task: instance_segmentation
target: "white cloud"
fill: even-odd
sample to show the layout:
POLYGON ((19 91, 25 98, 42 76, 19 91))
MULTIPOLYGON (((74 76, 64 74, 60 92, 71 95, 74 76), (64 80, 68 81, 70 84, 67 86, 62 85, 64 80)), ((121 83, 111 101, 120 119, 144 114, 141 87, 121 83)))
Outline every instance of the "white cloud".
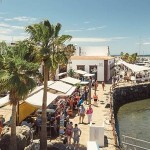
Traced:
POLYGON ((73 38, 72 37, 71 42, 92 42, 90 43, 99 42, 109 42, 115 40, 119 40, 127 38, 128 37, 114 37, 110 38, 73 38))
POLYGON ((84 28, 76 29, 65 30, 64 32, 77 32, 86 31, 90 31, 102 29, 106 27, 107 26, 101 26, 99 27, 84 28))
POLYGON ((73 29, 69 30, 65 30, 64 32, 79 32, 84 30, 81 29, 73 29))
POLYGON ((142 42, 140 43, 135 43, 138 45, 150 45, 150 42, 142 42))
POLYGON ((22 26, 13 26, 9 24, 4 23, 0 23, 0 27, 12 29, 21 29, 21 30, 25 28, 22 26))
POLYGON ((0 26, 0 34, 9 34, 13 31, 11 29, 1 28, 0 26))
POLYGON ((108 38, 72 38, 71 41, 74 42, 107 42, 111 40, 108 38))
POLYGON ((144 42, 143 45, 150 45, 150 42, 144 42))
POLYGON ((94 27, 86 29, 86 30, 90 31, 102 29, 106 27, 107 26, 103 26, 99 27, 94 27))
POLYGON ((19 16, 21 17, 8 18, 3 19, 6 21, 14 21, 27 22, 33 22, 37 20, 37 18, 28 17, 24 16, 19 16))

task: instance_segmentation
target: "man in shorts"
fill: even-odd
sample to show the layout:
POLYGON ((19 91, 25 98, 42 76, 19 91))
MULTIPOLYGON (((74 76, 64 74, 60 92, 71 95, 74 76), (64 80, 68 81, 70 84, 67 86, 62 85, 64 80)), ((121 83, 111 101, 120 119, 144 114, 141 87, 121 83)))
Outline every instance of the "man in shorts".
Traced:
POLYGON ((77 148, 79 149, 79 142, 81 134, 81 130, 79 129, 77 124, 75 124, 75 125, 72 131, 73 131, 73 136, 74 146, 74 150, 77 148))

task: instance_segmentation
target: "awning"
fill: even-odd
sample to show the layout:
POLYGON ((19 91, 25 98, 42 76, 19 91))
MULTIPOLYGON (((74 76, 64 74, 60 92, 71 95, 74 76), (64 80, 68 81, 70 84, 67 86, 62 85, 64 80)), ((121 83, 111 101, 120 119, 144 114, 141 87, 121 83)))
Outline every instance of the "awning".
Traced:
POLYGON ((89 83, 88 81, 84 81, 80 82, 81 85, 85 85, 89 83))
POLYGON ((56 82, 54 81, 48 81, 48 86, 54 84, 56 82))
POLYGON ((37 107, 25 102, 24 102, 20 104, 19 107, 19 123, 20 123, 31 114, 37 110, 38 108, 37 107))
POLYGON ((65 75, 68 73, 66 72, 62 72, 64 73, 60 73, 56 76, 60 76, 65 75))
POLYGON ((81 81, 77 79, 71 77, 67 77, 59 80, 61 80, 61 81, 74 85, 80 83, 81 81))
POLYGON ((83 75, 87 73, 88 72, 80 70, 76 70, 73 72, 83 75))
MULTIPOLYGON (((40 91, 29 97, 24 101, 26 102, 37 107, 41 107, 42 106, 43 96, 43 90, 40 91)), ((58 95, 48 92, 47 93, 47 106, 55 100, 58 96, 58 95)))
POLYGON ((30 96, 39 91, 43 89, 44 88, 43 84, 42 86, 37 86, 31 93, 30 92, 28 96, 30 96))
POLYGON ((55 83, 47 87, 49 88, 63 93, 67 93, 72 87, 73 86, 60 81, 56 81, 55 83))
POLYGON ((7 96, 0 98, 0 107, 1 107, 9 103, 9 95, 5 95, 7 96))
POLYGON ((94 74, 87 73, 82 76, 88 77, 96 75, 94 74))
POLYGON ((149 67, 141 66, 134 64, 130 64, 124 61, 120 60, 120 61, 116 63, 118 64, 123 64, 124 65, 130 69, 134 72, 136 73, 137 72, 146 71, 150 70, 150 68, 149 67))
POLYGON ((73 87, 65 94, 69 96, 72 95, 73 92, 75 91, 76 87, 73 87))

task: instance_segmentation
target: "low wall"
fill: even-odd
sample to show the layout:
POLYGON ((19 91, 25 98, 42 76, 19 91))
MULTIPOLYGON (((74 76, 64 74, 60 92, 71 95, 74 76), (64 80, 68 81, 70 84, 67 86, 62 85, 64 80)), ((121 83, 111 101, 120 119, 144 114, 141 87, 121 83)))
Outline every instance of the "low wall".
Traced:
POLYGON ((143 84, 131 86, 122 87, 118 87, 113 90, 113 109, 115 118, 117 115, 117 111, 118 113, 119 108, 125 104, 132 102, 135 102, 136 101, 145 99, 150 98, 150 83, 146 84, 143 84))
POLYGON ((111 90, 111 96, 110 100, 111 116, 111 121, 113 128, 113 133, 115 138, 115 142, 116 146, 120 146, 119 130, 118 127, 117 115, 119 108, 125 104, 132 102, 133 102, 150 98, 150 83, 145 84, 133 85, 132 86, 118 87, 113 88, 113 90, 111 90))

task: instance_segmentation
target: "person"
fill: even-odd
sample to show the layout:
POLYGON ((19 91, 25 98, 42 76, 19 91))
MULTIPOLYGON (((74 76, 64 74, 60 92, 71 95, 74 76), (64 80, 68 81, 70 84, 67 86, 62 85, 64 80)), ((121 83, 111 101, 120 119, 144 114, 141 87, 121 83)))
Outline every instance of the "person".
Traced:
POLYGON ((97 103, 98 97, 96 94, 96 93, 95 91, 93 97, 94 101, 94 105, 97 106, 99 105, 97 103))
POLYGON ((67 147, 65 147, 71 149, 71 141, 73 128, 73 123, 71 122, 67 124, 66 129, 67 143, 67 147))
POLYGON ((97 79, 96 81, 95 79, 94 87, 95 91, 97 91, 98 83, 97 79))
POLYGON ((12 116, 10 116, 8 123, 9 128, 10 127, 12 123, 12 116))
POLYGON ((59 129, 57 121, 58 120, 54 120, 53 126, 54 126, 55 137, 56 136, 58 136, 58 131, 59 129))
POLYGON ((84 122, 85 113, 85 109, 82 103, 80 107, 79 108, 79 112, 78 110, 79 116, 79 125, 81 123, 81 119, 83 124, 84 123, 83 120, 84 122))
POLYGON ((71 116, 69 117, 73 116, 73 111, 70 106, 65 110, 67 111, 67 115, 71 116))
POLYGON ((29 127, 30 128, 34 125, 32 123, 27 121, 28 120, 25 120, 21 122, 21 126, 23 126, 24 125, 29 127))
POLYGON ((69 105, 72 110, 73 110, 73 97, 70 97, 69 101, 69 105))
POLYGON ((102 81, 102 88, 104 92, 105 83, 106 82, 102 81))
POLYGON ((5 119, 2 114, 0 117, 0 120, 2 124, 2 126, 4 126, 5 120, 5 119))
POLYGON ((82 133, 80 129, 79 129, 77 124, 76 123, 73 129, 73 136, 74 146, 74 150, 77 148, 79 148, 79 144, 81 133, 82 133))
POLYGON ((84 97, 84 101, 86 101, 83 103, 87 104, 88 94, 88 90, 86 86, 84 88, 84 95, 83 93, 84 97))
POLYGON ((90 104, 86 112, 86 113, 88 117, 88 123, 89 125, 92 120, 93 109, 92 108, 90 104))
POLYGON ((41 116, 42 118, 41 114, 38 114, 38 115, 35 122, 36 130, 37 135, 39 135, 41 130, 42 120, 41 116))
POLYGON ((80 99, 77 105, 77 107, 80 107, 83 102, 83 100, 81 96, 80 99))

